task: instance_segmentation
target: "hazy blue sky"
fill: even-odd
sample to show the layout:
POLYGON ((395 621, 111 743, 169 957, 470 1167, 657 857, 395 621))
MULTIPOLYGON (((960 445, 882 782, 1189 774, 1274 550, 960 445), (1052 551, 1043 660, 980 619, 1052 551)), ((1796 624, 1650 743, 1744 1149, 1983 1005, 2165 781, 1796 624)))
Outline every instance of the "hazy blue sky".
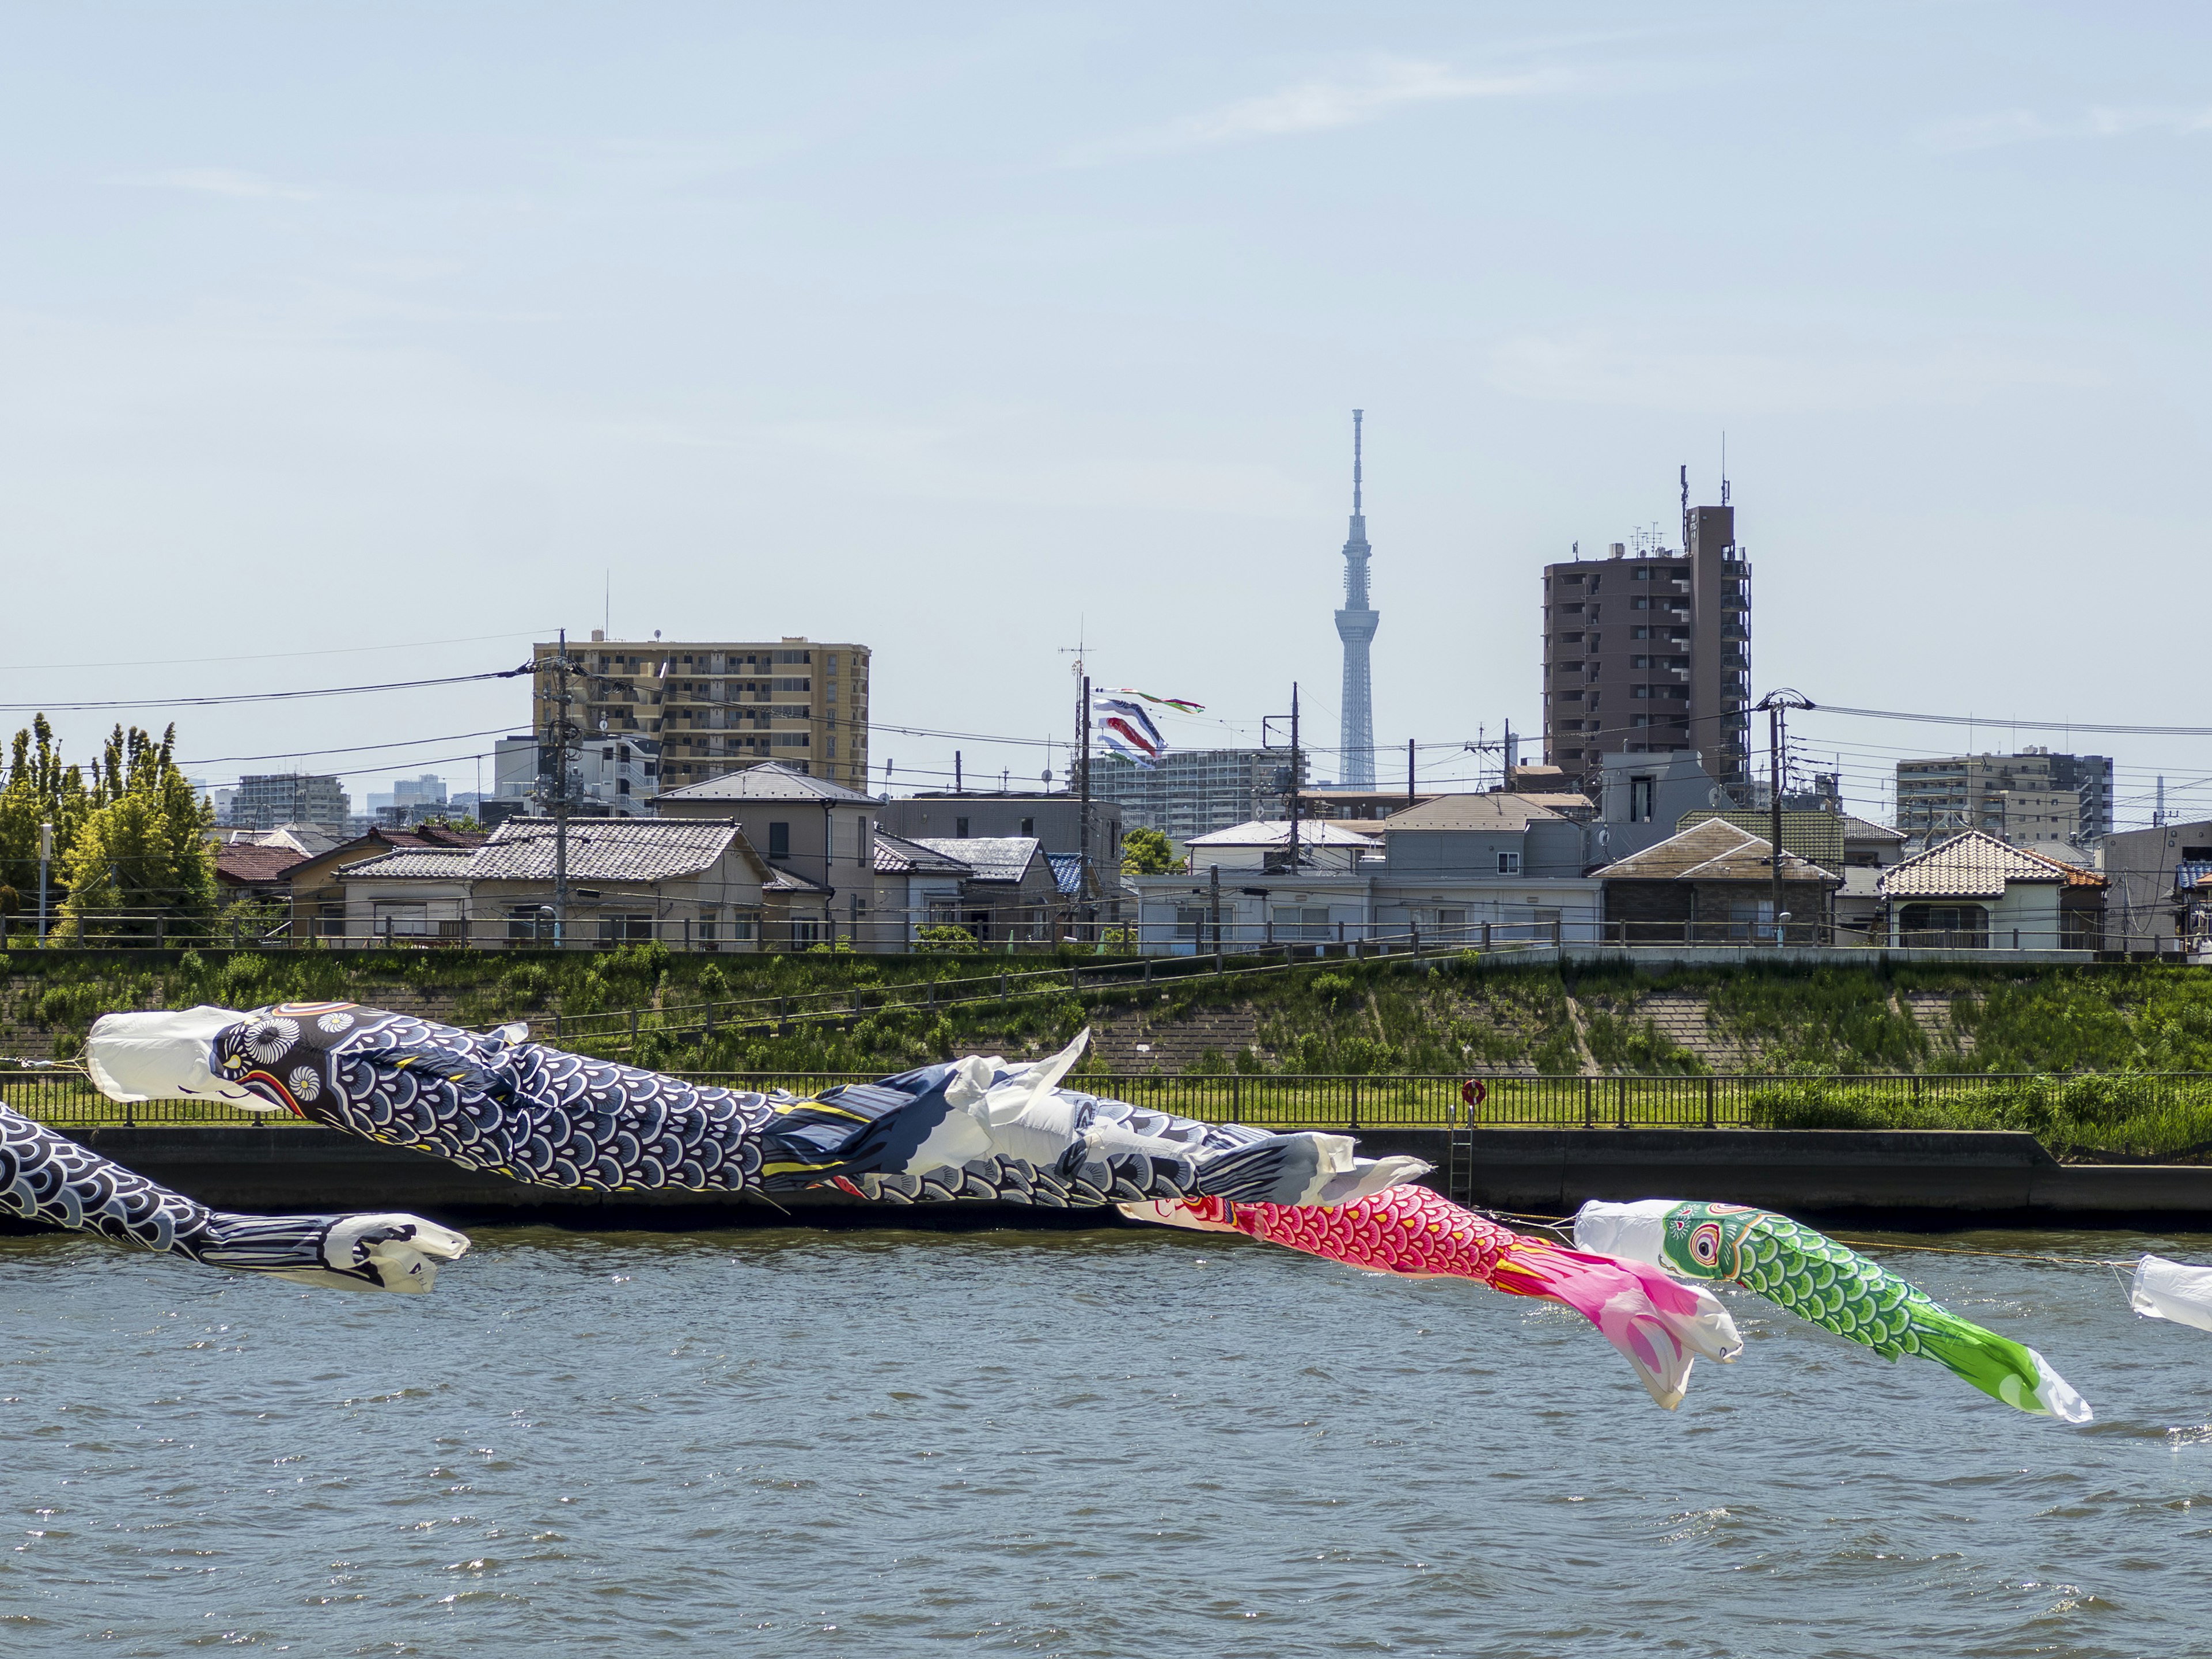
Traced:
MULTIPOLYGON (((1315 731, 1334 743, 1350 408, 1367 409, 1378 739, 1443 743, 1538 721, 1537 564, 1676 520, 1675 467, 1713 500, 1724 428, 1741 535, 1757 567, 1753 681, 1845 704, 2014 718, 2212 724, 2205 659, 2208 163, 2212 162, 2212 24, 2200 8, 2021 5, 691 7, 629 4, 9 6, 0 70, 0 686, 5 702, 335 684, 509 664, 550 626, 593 627, 610 567, 618 635, 858 640, 873 647, 879 721, 1044 738, 1067 726, 1066 647, 1087 627, 1097 675, 1209 702, 1183 741, 1240 738, 1301 680, 1315 731)), ((216 760, 526 724, 519 685, 185 714, 182 751, 211 778, 272 769, 216 760)), ((1893 751, 1952 749, 1954 733, 1813 715, 1802 725, 1871 805, 1893 751)), ((2212 744, 2127 737, 2076 742, 2121 756, 2124 799, 2212 771, 2212 744)), ((916 783, 953 745, 880 732, 873 752, 916 783)), ((1042 769, 1042 751, 965 744, 970 772, 1042 769)), ((58 717, 79 757, 109 716, 58 717)))

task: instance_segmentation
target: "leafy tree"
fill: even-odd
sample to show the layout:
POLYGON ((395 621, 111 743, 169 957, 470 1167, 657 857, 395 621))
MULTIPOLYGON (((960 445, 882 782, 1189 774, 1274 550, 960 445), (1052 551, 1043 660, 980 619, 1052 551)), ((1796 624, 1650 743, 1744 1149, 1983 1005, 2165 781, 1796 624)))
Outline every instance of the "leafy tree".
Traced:
POLYGON ((40 827, 43 823, 53 825, 53 860, 48 873, 49 915, 54 914, 66 890, 62 859, 94 807, 81 768, 64 765, 49 721, 40 714, 30 727, 18 732, 14 738, 4 785, 0 785, 0 884, 13 889, 19 896, 19 913, 36 917, 40 827))
POLYGON ((1123 859, 1121 867, 1124 874, 1151 875, 1179 872, 1185 868, 1184 861, 1175 857, 1172 843, 1165 833, 1155 829, 1139 827, 1125 831, 1122 839, 1123 859))
POLYGON ((91 809, 71 840, 63 863, 69 892, 62 908, 62 936, 87 943, 100 938, 151 936, 160 928, 173 934, 208 924, 217 906, 212 807, 198 798, 173 759, 173 725, 159 742, 135 726, 126 733, 118 725, 92 769, 91 809))

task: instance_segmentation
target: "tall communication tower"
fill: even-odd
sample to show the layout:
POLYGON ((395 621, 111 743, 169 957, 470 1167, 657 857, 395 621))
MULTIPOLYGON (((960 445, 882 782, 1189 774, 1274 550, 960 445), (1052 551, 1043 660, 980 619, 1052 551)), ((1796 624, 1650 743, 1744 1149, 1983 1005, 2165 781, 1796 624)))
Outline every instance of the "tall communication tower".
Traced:
POLYGON ((1376 778, 1369 648, 1379 624, 1379 614, 1369 605, 1368 566, 1370 552, 1362 507, 1362 410, 1354 410, 1353 492, 1349 538, 1342 549, 1346 562, 1344 607, 1334 611, 1335 626, 1343 644, 1340 781, 1348 787, 1373 788, 1376 778))

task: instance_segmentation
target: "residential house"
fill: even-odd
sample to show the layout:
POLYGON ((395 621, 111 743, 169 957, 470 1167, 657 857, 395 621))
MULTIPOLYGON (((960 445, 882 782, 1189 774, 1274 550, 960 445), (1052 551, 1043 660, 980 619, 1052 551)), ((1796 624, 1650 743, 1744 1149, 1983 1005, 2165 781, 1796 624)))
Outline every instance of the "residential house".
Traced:
POLYGON ((297 942, 317 937, 343 938, 347 933, 347 894, 338 879, 339 872, 349 866, 399 850, 471 849, 485 842, 484 834, 426 825, 405 831, 374 826, 357 836, 337 842, 324 837, 321 844, 288 868, 285 878, 290 907, 290 937, 297 942))
POLYGON ((556 942, 556 824, 548 818, 511 819, 478 847, 439 846, 398 849, 342 868, 337 878, 346 896, 345 937, 362 941, 525 945, 659 940, 673 947, 748 951, 788 940, 789 917, 767 894, 775 872, 753 851, 734 822, 617 818, 572 818, 567 828, 568 927, 556 942))
POLYGON ((932 912, 933 921, 950 921, 967 929, 981 945, 1049 943, 1060 939, 1071 913, 1052 861, 1034 836, 951 838, 917 837, 909 843, 940 858, 957 860, 969 872, 960 882, 956 910, 949 915, 941 909, 932 912))
POLYGON ((1884 870, 1881 883, 1889 911, 1888 939, 1899 946, 2095 950, 2102 948, 2107 879, 2094 871, 2009 845, 1990 833, 1970 830, 1884 870))
POLYGON ((872 842, 876 879, 871 913, 875 924, 866 942, 868 948, 880 951, 917 944, 921 930, 927 927, 958 925, 963 883, 974 874, 973 867, 960 859, 878 829, 872 842))
POLYGON ((1778 932, 1774 908, 1774 852, 1771 842, 1723 817, 1710 817, 1595 872, 1602 889, 1605 938, 1624 943, 1746 944, 1761 942, 1825 944, 1830 937, 1829 897, 1842 884, 1842 877, 1785 848, 1782 853, 1782 923, 1778 932))
POLYGON ((1188 873, 1132 878, 1141 896, 1141 933, 1146 949, 1184 951, 1286 944, 1454 942, 1473 945, 1492 939, 1572 941, 1594 938, 1600 888, 1582 874, 1584 829, 1527 795, 1498 792, 1439 796, 1370 825, 1341 819, 1301 825, 1301 855, 1295 870, 1288 864, 1287 825, 1255 824, 1193 841, 1188 873))
POLYGON ((770 889, 788 908, 793 925, 802 935, 818 929, 818 943, 847 938, 865 944, 874 935, 869 908, 878 884, 872 842, 884 803, 825 778, 769 761, 659 793, 655 805, 659 817, 735 823, 751 848, 777 872, 770 889))

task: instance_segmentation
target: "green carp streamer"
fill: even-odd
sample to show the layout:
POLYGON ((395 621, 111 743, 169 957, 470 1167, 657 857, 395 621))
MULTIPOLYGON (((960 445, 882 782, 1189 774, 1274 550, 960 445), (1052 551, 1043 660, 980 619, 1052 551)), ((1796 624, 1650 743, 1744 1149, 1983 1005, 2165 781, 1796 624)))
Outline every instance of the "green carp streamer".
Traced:
POLYGON ((2091 1408, 2033 1350, 1960 1317, 1871 1260, 1811 1228, 1773 1212, 1723 1203, 1649 1200, 1637 1204, 1585 1204, 1575 1224, 1577 1248, 1644 1260, 1686 1279, 1735 1281, 1803 1319, 1872 1349, 1892 1361, 1907 1353, 1933 1359, 1992 1397, 2023 1411, 2050 1413, 2069 1422, 2090 1421, 2091 1408))

